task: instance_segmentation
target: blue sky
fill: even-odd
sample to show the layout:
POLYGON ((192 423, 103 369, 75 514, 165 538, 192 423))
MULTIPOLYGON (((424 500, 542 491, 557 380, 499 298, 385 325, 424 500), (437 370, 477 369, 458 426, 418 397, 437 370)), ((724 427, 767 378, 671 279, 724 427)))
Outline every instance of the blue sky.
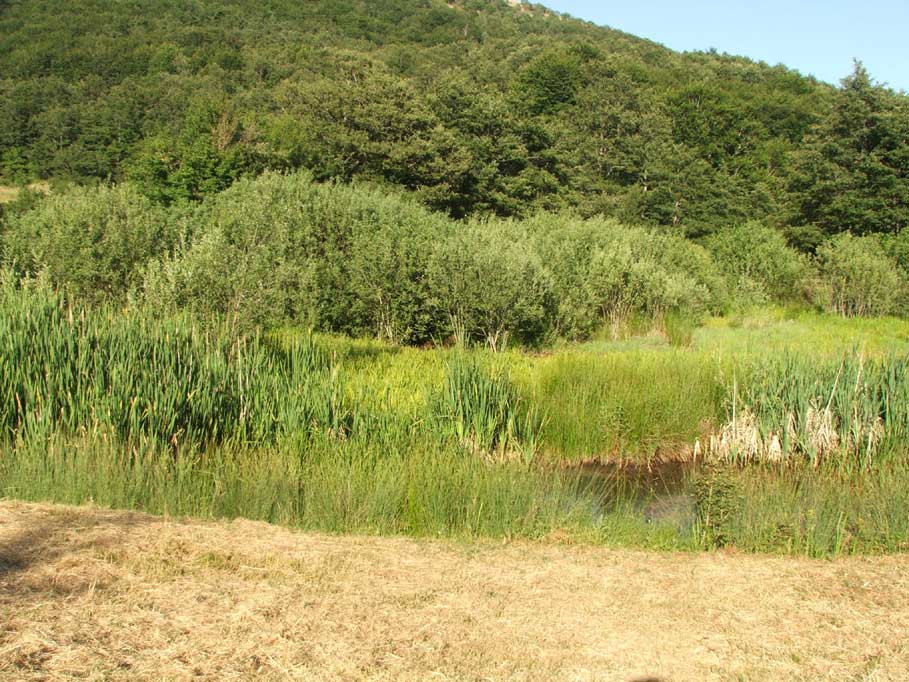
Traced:
POLYGON ((636 2, 628 0, 542 0, 543 4, 555 10, 656 41, 676 50, 705 50, 712 47, 722 52, 746 56, 773 64, 780 63, 834 84, 852 71, 853 57, 862 60, 874 79, 896 89, 909 90, 909 0, 869 0, 848 2, 841 0, 754 0, 750 2, 713 0, 655 0, 636 2))

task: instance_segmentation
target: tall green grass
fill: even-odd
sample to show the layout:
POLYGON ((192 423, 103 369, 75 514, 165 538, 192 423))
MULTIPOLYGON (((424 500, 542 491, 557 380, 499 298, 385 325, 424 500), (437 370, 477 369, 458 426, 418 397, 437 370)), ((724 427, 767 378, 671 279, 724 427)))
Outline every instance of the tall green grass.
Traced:
POLYGON ((789 353, 749 363, 735 384, 728 401, 728 422, 718 437, 713 439, 713 446, 724 458, 736 461, 758 460, 787 461, 797 458, 806 460, 813 465, 828 464, 841 468, 872 468, 897 460, 904 463, 909 439, 909 358, 895 355, 873 358, 851 353, 837 360, 810 358, 789 353))
POLYGON ((488 370, 475 360, 454 356, 434 406, 398 412, 388 397, 366 396, 349 383, 336 358, 308 335, 279 340, 257 337, 238 339, 216 329, 198 330, 186 318, 160 319, 144 311, 81 310, 41 283, 6 280, 0 289, 0 391, 0 494, 26 499, 50 499, 207 516, 243 516, 327 530, 426 534, 537 535, 572 521, 578 497, 563 481, 504 457, 480 457, 476 445, 492 455, 533 452, 535 422, 503 372, 488 370))
POLYGON ((216 326, 197 327, 187 317, 163 318, 146 310, 80 309, 40 282, 6 280, 0 286, 0 496, 104 505, 207 517, 246 517, 334 532, 404 533, 418 535, 561 537, 611 544, 683 549, 729 544, 745 549, 822 555, 906 549, 909 536, 909 464, 906 459, 909 430, 909 361, 898 355, 827 360, 795 354, 733 362, 695 348, 637 349, 599 353, 572 350, 547 355, 404 349, 381 343, 295 333, 239 338, 216 326), (678 494, 693 499, 699 523, 689 524, 647 514, 653 491, 617 484, 605 498, 561 465, 595 457, 652 462, 685 454, 730 419, 733 404, 736 418, 748 410, 759 437, 787 433, 782 463, 720 467, 729 485, 716 486, 696 471, 678 494), (835 430, 838 448, 818 449, 810 423, 835 430))
MULTIPOLYGON (((726 470, 728 511, 720 530, 726 543, 742 550, 804 555, 817 557, 909 551, 909 467, 894 466, 859 472, 835 472, 826 467, 818 468, 802 464, 781 467, 764 465, 726 470)), ((701 544, 706 538, 702 535, 697 538, 701 544)))
POLYGON ((52 434, 48 439, 0 447, 0 496, 78 504, 89 501, 104 506, 145 510, 153 513, 215 518, 242 517, 330 532, 343 532, 478 537, 541 537, 559 529, 592 528, 594 503, 578 495, 568 480, 514 463, 491 464, 454 443, 442 444, 433 438, 381 443, 357 437, 344 440, 317 435, 304 443, 285 441, 265 448, 225 444, 204 449, 186 448, 176 454, 155 442, 125 443, 102 430, 74 435, 52 434))
POLYGON ((437 429, 473 449, 501 460, 516 457, 527 464, 531 461, 539 446, 542 419, 534 407, 524 405, 509 378, 507 371, 501 368, 487 369, 472 355, 457 353, 450 358, 443 388, 433 399, 432 410, 437 429))
MULTIPOLYGON (((909 471, 906 467, 874 472, 833 475, 826 469, 761 466, 726 469, 723 495, 701 503, 700 511, 712 514, 709 526, 648 518, 650 497, 624 485, 613 486, 605 505, 593 489, 579 489, 573 475, 555 476, 552 471, 510 463, 491 464, 452 443, 441 447, 437 440, 399 442, 391 447, 354 438, 343 441, 319 436, 303 445, 286 442, 266 449, 225 445, 204 449, 187 448, 177 453, 151 443, 126 444, 103 432, 86 432, 73 436, 54 434, 43 441, 0 446, 0 496, 143 510, 151 513, 210 518, 242 517, 332 533, 410 534, 420 536, 545 538, 661 549, 694 550, 722 544, 748 551, 824 556, 909 551, 909 471)), ((694 479, 679 494, 696 495, 694 479)), ((695 469, 691 479, 704 475, 695 469)))
POLYGON ((542 447, 551 458, 561 461, 575 461, 594 458, 646 461, 654 457, 674 458, 690 456, 693 445, 711 426, 722 419, 725 390, 723 372, 717 362, 708 356, 680 351, 654 353, 632 351, 602 354, 563 352, 542 360, 527 389, 547 416, 542 433, 542 447))

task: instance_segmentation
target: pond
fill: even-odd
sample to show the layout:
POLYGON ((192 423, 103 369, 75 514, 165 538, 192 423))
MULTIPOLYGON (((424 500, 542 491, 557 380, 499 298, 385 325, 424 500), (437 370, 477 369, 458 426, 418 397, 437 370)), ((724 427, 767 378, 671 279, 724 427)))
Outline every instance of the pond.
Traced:
POLYGON ((603 462, 581 464, 566 469, 565 474, 569 476, 579 495, 594 500, 596 514, 606 513, 620 507, 626 508, 630 506, 644 517, 648 522, 669 524, 682 528, 689 528, 695 519, 695 502, 691 483, 698 467, 694 463, 673 461, 647 464, 603 462))

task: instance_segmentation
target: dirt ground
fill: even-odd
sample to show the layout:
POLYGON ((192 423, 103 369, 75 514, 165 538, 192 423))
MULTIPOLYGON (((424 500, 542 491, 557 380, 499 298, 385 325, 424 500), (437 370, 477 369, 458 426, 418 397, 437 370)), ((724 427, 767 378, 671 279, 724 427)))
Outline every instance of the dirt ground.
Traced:
POLYGON ((523 680, 617 681, 790 680, 909 681, 909 556, 820 561, 729 553, 701 554, 650 553, 544 543, 474 543, 306 534, 260 523, 182 521, 90 508, 0 502, 0 680, 523 680))

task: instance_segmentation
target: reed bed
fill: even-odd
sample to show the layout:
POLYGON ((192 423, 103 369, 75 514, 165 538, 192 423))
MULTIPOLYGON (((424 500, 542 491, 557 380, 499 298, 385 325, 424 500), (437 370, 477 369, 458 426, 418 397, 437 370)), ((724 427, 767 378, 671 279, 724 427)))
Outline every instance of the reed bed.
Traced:
POLYGON ((432 400, 432 411, 437 431, 455 438, 459 442, 495 460, 519 460, 529 465, 539 447, 542 419, 534 406, 526 406, 510 381, 507 370, 500 367, 487 370, 472 354, 456 353, 449 361, 443 388, 432 400))
POLYGON ((422 535, 555 537, 611 544, 680 549, 733 545, 743 549, 820 555, 905 550, 909 545, 909 463, 906 458, 909 429, 909 360, 899 355, 826 359, 793 354, 732 361, 695 349, 641 349, 596 353, 573 350, 541 355, 441 349, 422 351, 379 343, 294 332, 239 338, 216 324, 199 325, 185 316, 163 318, 149 310, 81 309, 41 282, 4 279, 0 291, 0 496, 109 506, 206 517, 245 517, 327 531, 422 535), (624 485, 609 486, 608 494, 581 485, 565 464, 593 459, 636 461, 647 467, 662 459, 694 456, 699 440, 722 465, 718 477, 696 469, 677 493, 680 510, 694 504, 696 523, 650 513, 653 494, 624 485))
POLYGON ((202 330, 185 317, 161 319, 141 311, 88 311, 68 305, 64 298, 38 282, 6 282, 0 289, 0 344, 5 349, 0 359, 0 424, 6 439, 34 439, 57 431, 73 434, 86 430, 106 429, 125 441, 144 440, 176 447, 227 442, 269 443, 285 435, 319 430, 340 435, 347 433, 356 419, 346 404, 337 372, 308 335, 281 346, 262 338, 236 339, 217 329, 202 330))
POLYGON ((717 459, 740 463, 758 461, 783 462, 801 459, 815 466, 828 464, 838 468, 870 469, 897 460, 904 463, 909 433, 909 357, 893 355, 869 358, 855 352, 836 360, 811 358, 790 354, 765 357, 758 363, 751 363, 733 383, 728 401, 727 422, 710 440, 710 453, 717 459))

